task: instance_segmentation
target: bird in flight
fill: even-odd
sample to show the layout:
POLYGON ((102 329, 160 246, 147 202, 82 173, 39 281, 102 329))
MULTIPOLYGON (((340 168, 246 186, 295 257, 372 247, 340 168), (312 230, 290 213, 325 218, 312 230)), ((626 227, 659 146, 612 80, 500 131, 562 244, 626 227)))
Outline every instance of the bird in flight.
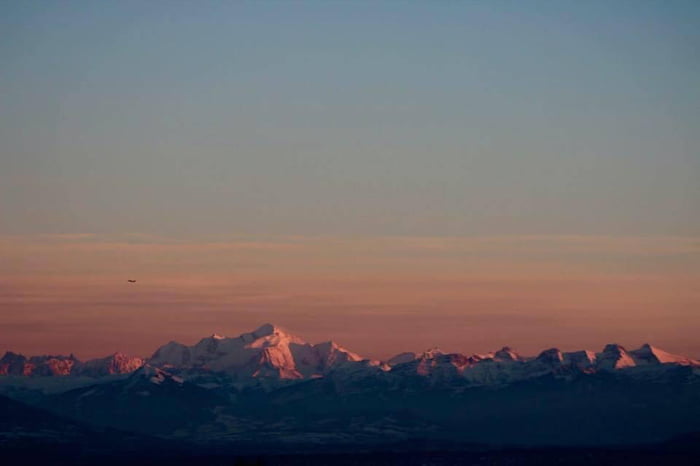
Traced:
POLYGON ((130 283, 136 283, 136 280, 128 279, 127 281, 130 283))

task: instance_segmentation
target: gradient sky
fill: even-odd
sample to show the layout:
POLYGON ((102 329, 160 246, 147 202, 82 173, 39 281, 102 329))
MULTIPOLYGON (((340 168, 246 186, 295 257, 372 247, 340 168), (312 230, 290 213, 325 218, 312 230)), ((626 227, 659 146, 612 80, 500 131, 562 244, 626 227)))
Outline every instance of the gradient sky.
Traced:
POLYGON ((646 341, 700 357, 700 13, 700 2, 676 1, 383 2, 0 2, 0 350, 70 352, 91 357, 119 349, 145 355, 170 338, 190 343, 212 332, 235 335, 271 320, 313 341, 333 337, 357 352, 376 357, 438 345, 454 351, 486 351, 507 343, 530 354, 550 345, 596 349, 610 340, 633 346, 646 341), (138 278, 137 286, 126 287, 126 278, 138 278))

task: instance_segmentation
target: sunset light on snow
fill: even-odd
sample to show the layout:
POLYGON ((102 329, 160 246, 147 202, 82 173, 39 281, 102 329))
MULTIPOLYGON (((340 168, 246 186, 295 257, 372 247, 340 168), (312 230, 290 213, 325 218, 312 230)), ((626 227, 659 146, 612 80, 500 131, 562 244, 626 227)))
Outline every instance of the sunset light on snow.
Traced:
POLYGON ((700 465, 700 4, 697 0, 481 1, 439 2, 333 1, 7 0, 0 3, 0 463, 12 465, 403 465, 700 465))

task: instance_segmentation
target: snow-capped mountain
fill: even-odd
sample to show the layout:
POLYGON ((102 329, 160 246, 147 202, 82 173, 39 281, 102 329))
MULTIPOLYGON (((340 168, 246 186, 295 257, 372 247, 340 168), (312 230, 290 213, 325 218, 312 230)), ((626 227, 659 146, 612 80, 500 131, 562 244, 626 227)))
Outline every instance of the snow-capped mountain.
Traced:
POLYGON ((609 344, 604 347, 603 352, 596 354, 596 367, 599 369, 606 370, 621 369, 636 366, 636 363, 632 356, 625 348, 620 345, 614 344, 609 344))
POLYGON ((547 374, 564 375, 574 373, 590 373, 618 371, 631 369, 632 374, 637 367, 657 367, 660 372, 675 366, 688 366, 700 369, 700 362, 686 357, 672 354, 646 344, 637 350, 629 351, 617 344, 608 344, 598 353, 586 350, 570 352, 563 352, 557 348, 543 350, 536 358, 524 358, 509 347, 493 352, 468 356, 458 353, 444 353, 435 347, 421 354, 409 353, 402 353, 390 359, 388 364, 392 367, 389 376, 418 376, 429 380, 431 384, 452 383, 465 383, 471 386, 494 385, 501 385, 542 376, 547 374))
POLYGON ((699 362, 683 356, 672 354, 652 346, 648 344, 644 344, 643 346, 636 350, 631 351, 630 354, 636 365, 672 364, 685 365, 698 365, 699 362))
POLYGON ((190 379, 204 379, 209 374, 221 374, 239 384, 258 384, 262 381, 282 381, 286 384, 326 376, 331 373, 348 373, 355 379, 368 376, 379 377, 384 372, 388 378, 421 377, 433 384, 458 382, 470 385, 499 385, 549 374, 576 372, 591 373, 630 370, 639 367, 664 369, 670 366, 687 366, 700 368, 700 362, 684 356, 672 354, 647 344, 638 349, 629 351, 619 344, 608 344, 599 353, 587 350, 563 352, 556 348, 546 349, 535 357, 523 357, 510 347, 483 354, 446 353, 435 347, 422 353, 406 352, 397 355, 384 362, 367 360, 332 341, 311 344, 275 325, 266 324, 253 331, 232 338, 214 334, 191 346, 172 341, 160 347, 147 359, 116 353, 104 358, 82 361, 73 356, 49 355, 28 357, 8 351, 0 360, 0 375, 33 376, 78 376, 97 377, 134 372, 145 364, 190 379))
POLYGON ((148 360, 149 365, 174 371, 201 370, 220 372, 244 378, 301 379, 322 376, 337 367, 345 363, 362 361, 361 357, 331 341, 312 345, 272 324, 265 324, 252 332, 242 334, 237 337, 228 338, 216 334, 201 340, 193 346, 188 346, 175 342, 171 342, 159 348, 148 360))
POLYGON ((0 360, 0 375, 22 375, 27 376, 31 375, 44 376, 61 376, 70 375, 75 367, 79 362, 73 355, 66 356, 58 355, 33 356, 28 358, 23 355, 11 352, 7 352, 0 360))
POLYGON ((78 364, 74 373, 77 375, 96 377, 110 375, 132 373, 144 365, 144 359, 137 357, 132 357, 118 352, 104 358, 89 360, 83 363, 78 364))
POLYGON ((108 375, 125 374, 133 372, 144 364, 144 360, 137 357, 131 357, 121 353, 115 353, 104 358, 94 359, 83 362, 79 360, 72 354, 68 356, 60 355, 53 355, 33 356, 28 358, 23 355, 7 351, 0 361, 0 375, 39 376, 78 376, 99 377, 108 375))
POLYGON ((523 444, 601 444, 660 441, 674 435, 700 430, 700 362, 646 345, 632 351, 616 344, 606 345, 600 352, 547 349, 533 357, 524 357, 509 347, 481 354, 446 353, 435 347, 421 353, 404 352, 384 362, 365 359, 333 342, 311 344, 274 325, 268 324, 233 338, 213 334, 190 346, 174 342, 159 347, 149 359, 132 358, 118 353, 105 358, 82 362, 72 356, 45 356, 28 358, 11 352, 0 358, 0 373, 15 376, 0 378, 0 393, 74 420, 98 426, 210 444, 245 443, 371 444, 375 442, 408 441, 416 436, 448 441, 523 444), (625 419, 630 422, 616 423, 609 419, 625 419))

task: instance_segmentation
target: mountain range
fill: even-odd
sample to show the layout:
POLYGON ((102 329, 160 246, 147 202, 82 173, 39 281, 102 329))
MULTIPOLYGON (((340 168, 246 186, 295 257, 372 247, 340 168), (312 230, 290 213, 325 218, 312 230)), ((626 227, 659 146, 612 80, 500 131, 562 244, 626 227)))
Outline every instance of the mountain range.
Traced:
POLYGON ((384 361, 366 359, 334 342, 311 344, 269 323, 233 338, 211 335, 190 346, 170 341, 145 359, 118 354, 82 362, 73 356, 23 356, 9 351, 0 360, 0 394, 54 416, 86 426, 222 448, 234 445, 240 448, 307 448, 350 446, 376 447, 414 439, 464 444, 517 445, 622 445, 665 441, 674 436, 700 431, 700 362, 646 344, 632 351, 614 343, 605 346, 601 352, 546 350, 533 357, 524 357, 509 347, 483 354, 446 353, 434 348, 421 353, 402 353, 384 361))
POLYGON ((242 382, 253 382, 257 379, 288 381, 301 381, 324 376, 335 369, 349 372, 366 371, 408 375, 413 374, 436 380, 459 377, 472 384, 491 384, 509 382, 567 369, 590 373, 637 367, 679 366, 700 367, 700 361, 667 352, 648 344, 630 352, 618 344, 608 344, 599 352, 587 351, 563 352, 555 348, 545 350, 535 357, 525 357, 508 347, 492 352, 467 356, 459 353, 445 353, 435 347, 422 353, 404 352, 384 361, 366 359, 332 341, 311 344, 277 326, 266 324, 253 331, 231 338, 214 334, 191 346, 172 341, 160 347, 148 358, 133 357, 118 352, 103 358, 81 361, 73 355, 45 355, 28 357, 8 351, 0 360, 0 375, 41 376, 84 376, 95 377, 131 373, 144 366, 185 374, 208 372, 226 374, 242 382))

